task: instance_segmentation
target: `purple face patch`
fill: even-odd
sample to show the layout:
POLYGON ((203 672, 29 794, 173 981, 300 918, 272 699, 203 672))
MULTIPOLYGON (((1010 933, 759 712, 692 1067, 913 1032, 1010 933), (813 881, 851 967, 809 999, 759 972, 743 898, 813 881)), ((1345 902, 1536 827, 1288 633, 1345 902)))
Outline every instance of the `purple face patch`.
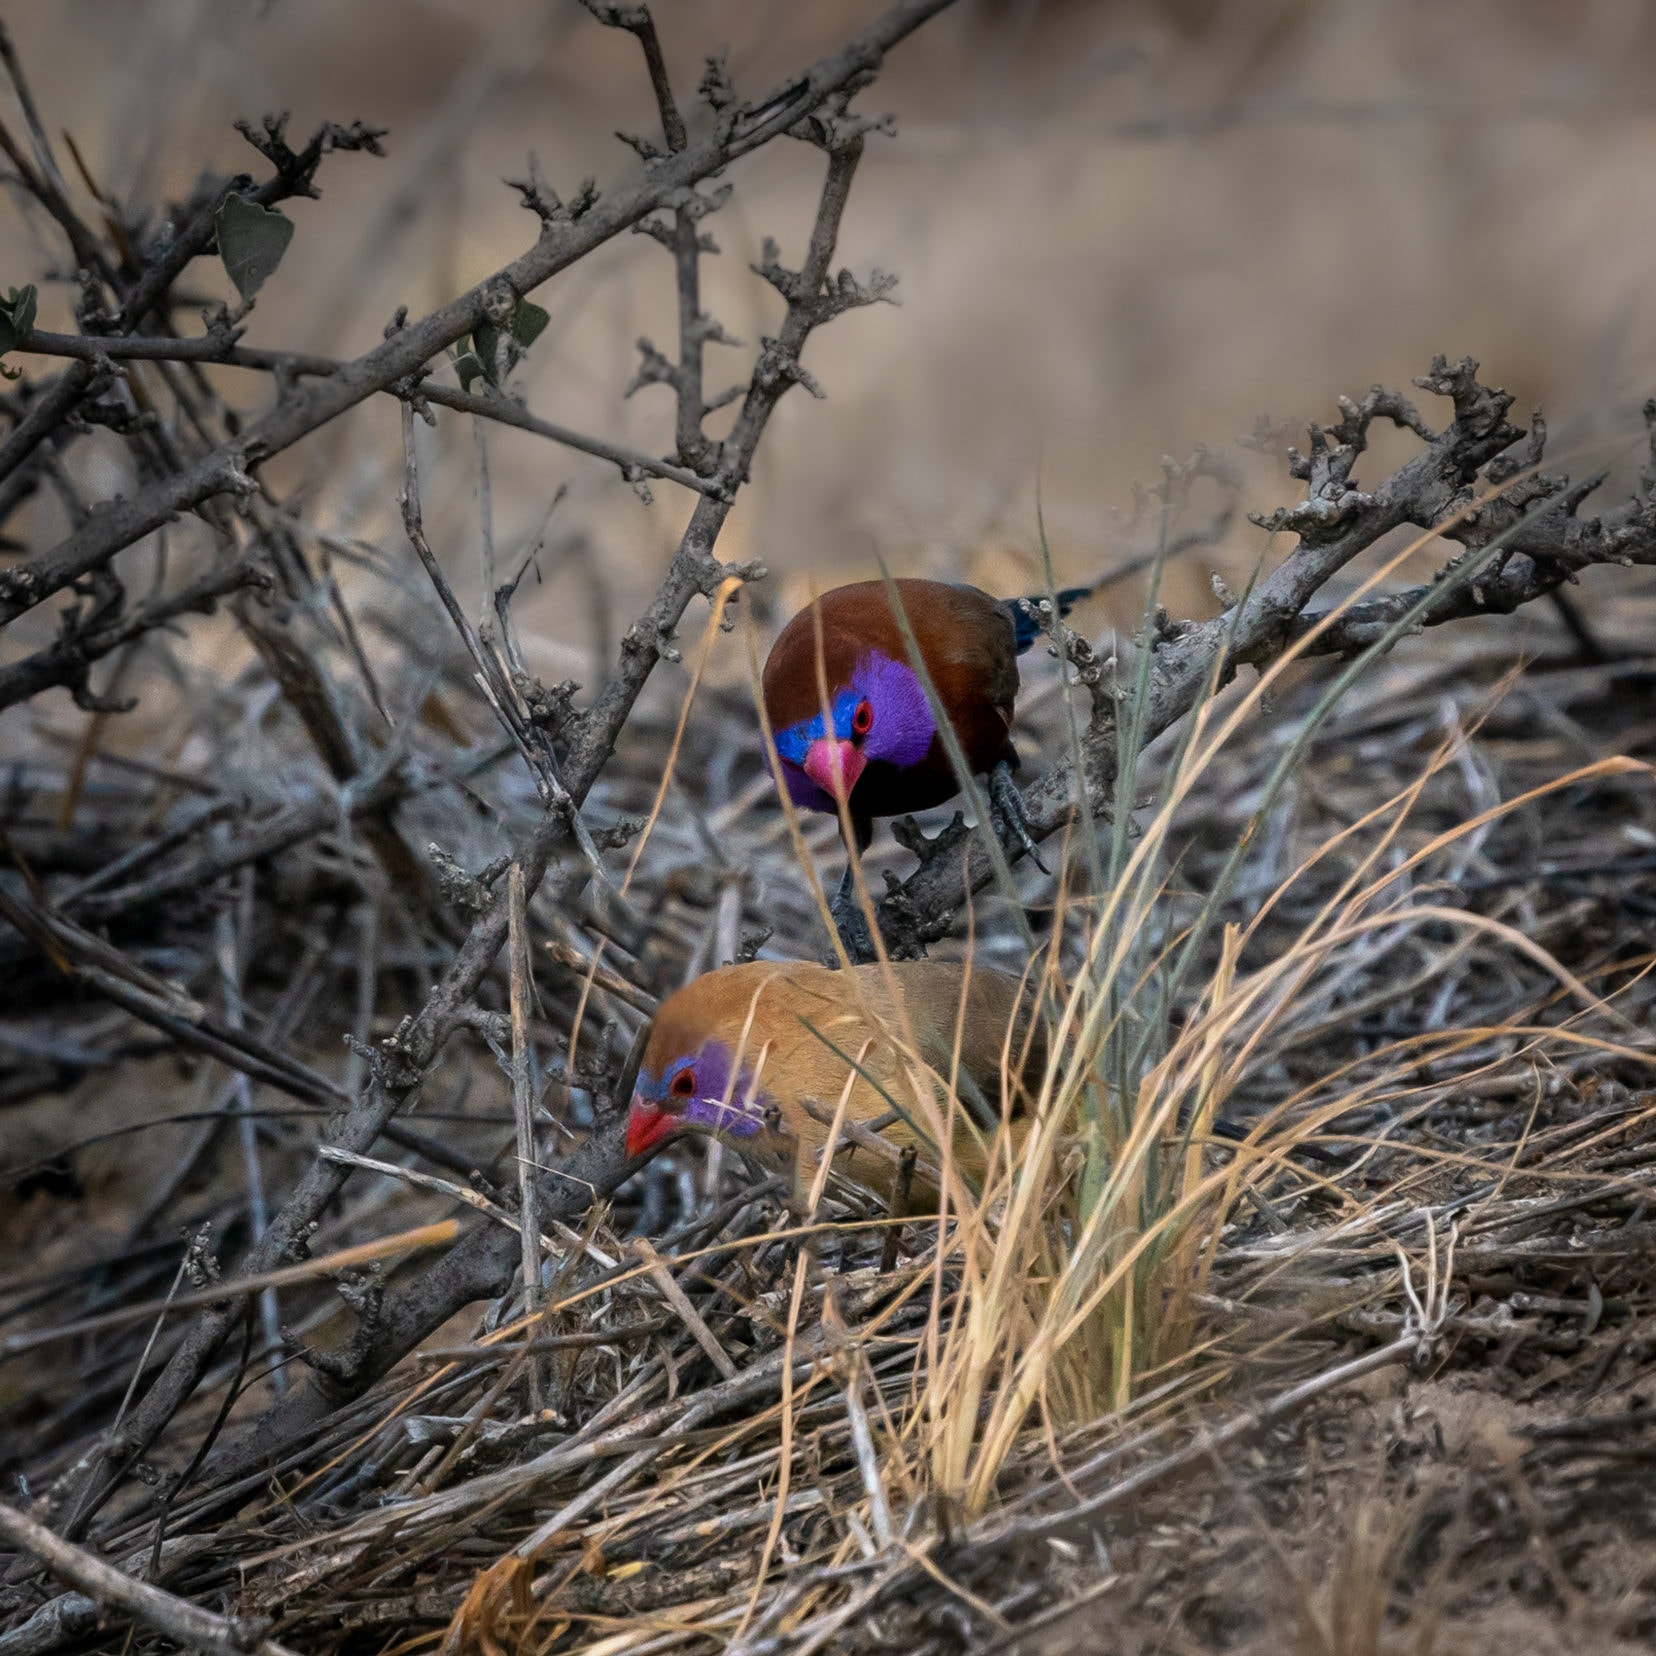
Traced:
POLYGON ((852 687, 859 699, 866 699, 873 710, 873 722, 862 744, 868 759, 888 762, 901 769, 922 763, 936 734, 936 723, 924 688, 911 666, 873 650, 860 660, 852 676, 852 687))
POLYGON ((858 740, 867 760, 885 762, 901 770, 924 762, 936 734, 936 724, 924 687, 911 667, 878 651, 870 651, 858 661, 849 685, 836 691, 826 720, 821 712, 775 733, 782 780, 794 804, 801 808, 831 814, 836 810, 835 800, 806 775, 802 768, 812 743, 831 733, 838 741, 858 740), (856 725, 858 709, 866 702, 869 720, 865 735, 856 725))
POLYGON ((781 777, 792 801, 799 809, 828 814, 834 813, 837 809, 834 799, 815 784, 796 763, 784 758, 781 764, 781 777))
POLYGON ((724 1133, 739 1138, 756 1136, 764 1124, 764 1104, 758 1095, 749 1103, 745 1102, 745 1094, 739 1093, 727 1104, 719 1097, 700 1097, 692 1099, 684 1114, 684 1119, 704 1126, 711 1131, 724 1133))
POLYGON ((763 1127, 770 1102, 764 1094, 754 1090, 751 1077, 744 1071, 731 1086, 731 1054, 719 1043, 709 1042, 697 1053, 676 1059, 664 1066, 659 1078, 641 1071, 637 1087, 639 1095, 662 1110, 712 1131, 744 1139, 756 1135, 763 1127))

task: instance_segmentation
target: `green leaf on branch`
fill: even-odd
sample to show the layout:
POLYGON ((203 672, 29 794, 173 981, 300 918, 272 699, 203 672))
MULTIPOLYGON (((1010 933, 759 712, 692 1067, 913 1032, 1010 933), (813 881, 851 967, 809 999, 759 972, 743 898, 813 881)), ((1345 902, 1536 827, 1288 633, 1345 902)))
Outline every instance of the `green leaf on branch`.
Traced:
POLYGON ((226 270, 244 303, 250 301, 277 268, 294 234, 294 224, 282 214, 234 193, 226 197, 214 215, 219 253, 226 270))
POLYGON ((456 364, 464 389, 468 389, 472 380, 480 376, 498 390, 504 378, 550 323, 549 312, 525 299, 519 297, 505 329, 486 323, 477 328, 472 335, 471 350, 458 358, 456 364))
POLYGON ((510 321, 510 329, 518 344, 526 351, 547 327, 550 321, 549 312, 524 298, 519 298, 510 321))
MULTIPOLYGON (((32 331, 36 317, 37 289, 31 284, 20 289, 11 288, 6 298, 0 301, 0 357, 14 349, 32 331)), ((7 378, 16 378, 17 374, 7 374, 7 378)))

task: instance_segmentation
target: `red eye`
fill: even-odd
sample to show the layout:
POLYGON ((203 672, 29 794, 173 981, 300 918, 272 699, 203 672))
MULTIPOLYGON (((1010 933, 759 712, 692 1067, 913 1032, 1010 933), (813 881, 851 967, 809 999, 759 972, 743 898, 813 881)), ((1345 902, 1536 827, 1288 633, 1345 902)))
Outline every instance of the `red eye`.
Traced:
POLYGON ((696 1090, 694 1071, 688 1068, 679 1072, 672 1081, 669 1090, 674 1096, 685 1098, 693 1096, 696 1090))
POLYGON ((853 715, 852 730, 857 736, 865 736, 872 728, 874 717, 872 704, 865 698, 859 702, 853 715))

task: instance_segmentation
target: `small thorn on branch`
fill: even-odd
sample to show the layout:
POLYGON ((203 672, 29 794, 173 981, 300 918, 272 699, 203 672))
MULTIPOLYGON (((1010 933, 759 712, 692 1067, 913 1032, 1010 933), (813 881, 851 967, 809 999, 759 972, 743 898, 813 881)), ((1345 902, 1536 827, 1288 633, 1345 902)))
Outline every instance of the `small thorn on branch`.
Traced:
POLYGON ((491 899, 493 886, 509 865, 510 858, 501 857, 473 876, 451 855, 434 842, 427 844, 427 856, 436 871, 439 889, 444 899, 455 907, 469 914, 480 914, 486 909, 491 899))
POLYGON ((589 177, 582 181, 574 196, 567 202, 563 202, 542 174, 536 153, 529 151, 527 177, 521 180, 505 179, 505 185, 519 193, 522 207, 535 213, 541 222, 543 236, 557 225, 578 222, 596 203, 600 196, 595 181, 589 177))
POLYGON ((633 150, 647 166, 668 159, 669 152, 662 149, 651 140, 641 135, 618 129, 615 134, 616 138, 633 150))
POLYGON ((656 346, 648 336, 640 336, 635 343, 642 360, 633 378, 624 389, 623 396, 629 398, 642 388, 654 384, 664 384, 677 388, 680 382, 680 370, 656 346))
MULTIPOLYGON (((688 135, 684 122, 677 108, 655 24, 647 6, 616 4, 606 0, 580 0, 586 10, 605 26, 624 30, 633 34, 639 41, 656 99, 668 152, 678 153, 687 147, 688 135)), ((645 140, 618 134, 626 142, 636 149, 646 163, 663 158, 663 153, 645 140)))
POLYGON ((737 103, 737 94, 728 71, 727 50, 723 48, 707 57, 702 79, 698 88, 698 95, 716 112, 721 113, 737 103))
MULTIPOLYGON (((347 126, 332 122, 323 123, 303 149, 295 152, 285 140, 290 113, 266 114, 258 130, 247 120, 236 120, 233 126, 275 169, 282 195, 315 198, 321 193, 315 188, 315 174, 324 156, 336 150, 362 152, 381 157, 386 153, 379 143, 388 130, 357 120, 347 126)), ((230 188, 250 181, 237 179, 230 188)))

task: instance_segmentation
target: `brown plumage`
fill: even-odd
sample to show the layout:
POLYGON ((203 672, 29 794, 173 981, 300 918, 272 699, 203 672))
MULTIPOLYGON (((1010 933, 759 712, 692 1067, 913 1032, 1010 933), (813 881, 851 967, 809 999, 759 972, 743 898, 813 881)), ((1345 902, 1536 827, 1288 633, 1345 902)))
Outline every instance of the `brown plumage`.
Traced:
MULTIPOLYGON (((892 965, 896 997, 883 967, 865 966, 837 972, 811 963, 756 962, 709 972, 663 1003, 647 1043, 628 1119, 627 1148, 637 1154, 680 1128, 715 1134, 788 1175, 796 1199, 809 1191, 831 1119, 855 1062, 862 1072, 852 1084, 846 1119, 876 1130, 894 1152, 917 1141, 909 1121, 925 1130, 927 1118, 898 1045, 907 1024, 921 1060, 945 1080, 958 1075, 954 1161, 969 1178, 980 1178, 985 1165, 980 1137, 965 1120, 969 1111, 983 1121, 1022 1116, 1045 1063, 1044 1043, 1018 979, 997 971, 923 960, 892 965), (910 1118, 893 1117, 893 1102, 910 1118)), ((884 1194, 893 1188, 896 1158, 842 1135, 834 1165, 884 1194)), ((936 1191, 922 1175, 913 1188, 916 1201, 936 1203, 936 1191)), ((920 1155, 935 1163, 938 1150, 921 1139, 920 1155)))

